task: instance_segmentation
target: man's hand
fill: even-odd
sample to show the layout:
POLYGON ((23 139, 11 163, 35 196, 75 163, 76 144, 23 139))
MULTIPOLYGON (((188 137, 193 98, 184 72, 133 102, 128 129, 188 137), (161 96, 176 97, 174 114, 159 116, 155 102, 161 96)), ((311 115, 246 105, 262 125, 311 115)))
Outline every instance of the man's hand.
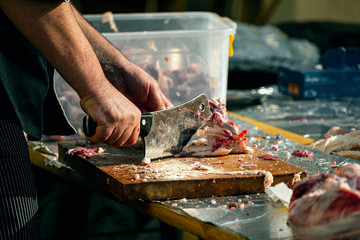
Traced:
POLYGON ((74 15, 80 27, 89 41, 97 56, 104 72, 108 80, 120 91, 138 107, 144 112, 162 110, 173 105, 171 103, 166 97, 161 90, 156 80, 154 79, 142 69, 138 66, 131 62, 117 49, 106 39, 88 23, 74 7, 72 8, 74 15))
POLYGON ((113 65, 110 71, 106 71, 107 69, 106 67, 104 68, 106 76, 115 87, 120 91, 129 99, 143 112, 147 112, 161 110, 165 109, 172 106, 172 104, 168 98, 164 94, 161 90, 156 80, 152 77, 140 67, 127 60, 124 64, 124 60, 116 64, 116 66, 122 65, 123 67, 117 68, 113 65))
POLYGON ((84 111, 90 115, 91 117, 97 124, 95 135, 88 139, 94 142, 104 142, 115 147, 131 145, 136 143, 139 135, 140 129, 139 125, 141 116, 140 110, 124 96, 109 83, 101 88, 101 94, 90 96, 85 96, 81 98, 81 105, 84 111))
MULTIPOLYGON (((92 46, 79 25, 74 13, 71 3, 65 3, 49 1, 13 0, 0 0, 0 6, 3 11, 20 31, 35 47, 39 49, 42 53, 79 95, 81 100, 81 105, 83 109, 97 124, 96 133, 90 140, 97 142, 104 142, 117 147, 136 143, 139 133, 141 113, 139 109, 111 84, 105 76, 101 66, 92 46)), ((109 48, 110 51, 114 50, 109 48)))

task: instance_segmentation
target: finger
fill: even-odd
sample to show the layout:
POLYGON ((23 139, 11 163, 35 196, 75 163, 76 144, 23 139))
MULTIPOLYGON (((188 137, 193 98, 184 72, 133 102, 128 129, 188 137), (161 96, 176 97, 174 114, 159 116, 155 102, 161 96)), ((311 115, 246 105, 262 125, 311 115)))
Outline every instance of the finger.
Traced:
POLYGON ((170 101, 163 93, 160 89, 156 89, 159 91, 156 91, 151 95, 150 96, 149 100, 148 100, 151 111, 163 110, 167 108, 168 106, 172 105, 170 101))
POLYGON ((125 146, 124 144, 126 143, 131 136, 131 135, 133 131, 131 127, 127 127, 129 128, 126 128, 122 134, 113 144, 114 147, 120 147, 125 146))
POLYGON ((115 127, 113 131, 109 137, 106 141, 105 143, 109 145, 113 145, 121 136, 123 133, 124 129, 120 129, 119 127, 115 127))
POLYGON ((112 132, 113 132, 113 128, 110 127, 105 125, 99 125, 96 127, 95 134, 93 136, 88 138, 90 141, 97 143, 101 143, 106 142, 109 137, 110 137, 112 132))
POLYGON ((138 127, 134 128, 134 129, 129 139, 125 142, 123 146, 127 146, 131 145, 136 144, 139 138, 140 129, 141 128, 138 127))
POLYGON ((162 93, 161 95, 163 96, 161 96, 163 101, 165 105, 165 108, 173 107, 173 105, 171 101, 162 93))

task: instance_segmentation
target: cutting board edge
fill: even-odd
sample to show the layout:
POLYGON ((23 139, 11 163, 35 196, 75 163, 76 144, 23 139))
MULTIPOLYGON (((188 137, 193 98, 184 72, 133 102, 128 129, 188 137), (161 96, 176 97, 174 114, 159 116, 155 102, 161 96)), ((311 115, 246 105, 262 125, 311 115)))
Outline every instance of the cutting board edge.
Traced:
MULTIPOLYGON (((217 196, 219 197, 224 196, 230 196, 246 194, 250 194, 263 193, 265 190, 264 183, 264 176, 260 175, 248 175, 248 176, 225 178, 218 178, 214 181, 209 181, 209 179, 195 179, 184 181, 172 180, 174 181, 167 181, 166 184, 158 182, 153 182, 126 184, 124 186, 124 198, 130 200, 163 200, 187 198, 197 198, 217 196), (182 192, 169 192, 168 189, 172 189, 181 184, 181 190, 185 189, 188 191, 182 192), (250 178, 255 179, 250 183, 246 181, 250 178), (216 190, 220 188, 220 193, 216 190), (156 192, 152 190, 156 188, 156 192), (204 191, 201 189, 207 189, 204 191)), ((289 186, 289 188, 293 188, 294 185, 289 184, 293 181, 293 176, 284 174, 278 174, 274 179, 273 186, 281 182, 283 182, 289 186)), ((302 170, 300 177, 301 179, 305 178, 307 175, 306 171, 302 170)))

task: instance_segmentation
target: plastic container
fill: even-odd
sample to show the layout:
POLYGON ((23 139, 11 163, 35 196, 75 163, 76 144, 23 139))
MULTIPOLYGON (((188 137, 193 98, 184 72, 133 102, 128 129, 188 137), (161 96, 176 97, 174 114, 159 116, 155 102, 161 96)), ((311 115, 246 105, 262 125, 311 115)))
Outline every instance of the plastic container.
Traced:
POLYGON ((209 98, 218 97, 226 99, 228 63, 230 40, 230 35, 235 35, 236 24, 227 18, 222 18, 213 13, 205 12, 185 12, 181 13, 153 13, 131 14, 113 14, 115 24, 119 32, 115 34, 108 23, 102 23, 103 15, 83 15, 89 22, 132 61, 141 66, 156 78, 159 72, 165 74, 167 82, 160 81, 160 86, 167 96, 176 104, 187 100, 203 92, 207 93, 209 98))
POLYGON ((176 13, 151 13, 129 14, 112 14, 118 33, 111 29, 109 22, 102 23, 104 15, 100 14, 92 15, 84 15, 85 19, 99 31, 129 59, 143 68, 154 77, 167 97, 175 104, 181 103, 201 93, 206 93, 209 98, 219 97, 226 100, 228 65, 229 55, 232 55, 232 42, 236 29, 236 23, 228 19, 209 12, 178 12, 176 13))

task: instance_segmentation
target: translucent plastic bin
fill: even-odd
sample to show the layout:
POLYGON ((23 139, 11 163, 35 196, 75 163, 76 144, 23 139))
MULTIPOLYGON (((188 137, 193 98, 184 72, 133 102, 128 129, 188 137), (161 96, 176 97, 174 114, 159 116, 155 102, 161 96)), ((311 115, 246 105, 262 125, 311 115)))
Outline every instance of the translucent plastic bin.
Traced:
POLYGON ((170 100, 175 104, 181 103, 201 93, 206 93, 209 98, 220 97, 226 100, 228 65, 229 54, 232 50, 232 40, 236 30, 236 24, 228 18, 221 17, 216 14, 207 12, 183 12, 179 13, 151 13, 129 14, 114 14, 113 16, 118 32, 111 30, 109 22, 103 23, 102 20, 104 15, 100 14, 92 15, 84 15, 85 19, 99 31, 129 59, 143 68, 157 80, 161 88, 170 100))

